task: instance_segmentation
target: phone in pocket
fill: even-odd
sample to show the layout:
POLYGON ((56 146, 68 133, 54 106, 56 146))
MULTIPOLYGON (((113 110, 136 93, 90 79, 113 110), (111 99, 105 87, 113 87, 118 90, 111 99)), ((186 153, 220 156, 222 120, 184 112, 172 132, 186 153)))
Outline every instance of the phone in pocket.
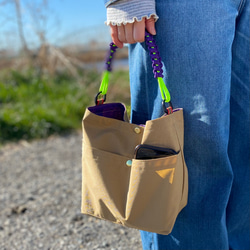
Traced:
POLYGON ((135 159, 153 159, 165 157, 178 154, 177 153, 177 152, 172 149, 160 147, 153 146, 144 144, 141 144, 136 146, 134 156, 135 159))

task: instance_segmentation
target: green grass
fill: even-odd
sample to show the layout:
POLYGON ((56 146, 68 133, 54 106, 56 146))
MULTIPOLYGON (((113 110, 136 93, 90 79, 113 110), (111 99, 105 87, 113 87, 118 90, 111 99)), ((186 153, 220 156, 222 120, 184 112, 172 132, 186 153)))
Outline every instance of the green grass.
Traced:
MULTIPOLYGON (((23 139, 43 138, 55 133, 61 133, 72 130, 81 128, 81 120, 87 105, 94 105, 94 95, 98 92, 101 76, 101 74, 95 71, 82 71, 77 79, 66 73, 62 73, 58 74, 53 77, 49 76, 39 76, 33 68, 25 72, 9 71, 0 74, 0 144, 9 141, 15 141, 23 139)), ((107 101, 122 101, 129 106, 129 89, 128 72, 119 71, 113 74, 110 80, 113 84, 110 85, 107 97, 107 101)))

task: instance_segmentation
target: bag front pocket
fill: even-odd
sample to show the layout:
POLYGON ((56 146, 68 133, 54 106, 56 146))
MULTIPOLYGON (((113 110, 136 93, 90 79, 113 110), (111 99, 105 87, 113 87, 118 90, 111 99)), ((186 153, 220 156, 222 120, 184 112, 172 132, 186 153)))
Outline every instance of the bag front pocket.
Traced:
POLYGON ((83 146, 82 167, 82 213, 88 214, 96 217, 142 230, 164 234, 170 234, 180 209, 180 203, 182 198, 184 177, 183 179, 184 164, 181 150, 177 155, 175 155, 156 159, 144 160, 133 159, 131 168, 126 164, 129 159, 126 157, 97 149, 85 145, 83 146))
POLYGON ((131 168, 126 165, 127 159, 126 157, 93 148, 83 145, 82 166, 82 212, 101 218, 110 220, 117 223, 121 223, 124 219, 128 188, 131 168))
POLYGON ((169 234, 171 231, 179 211, 180 201, 182 197, 183 177, 183 165, 181 151, 176 155, 150 160, 138 160, 134 159, 132 163, 126 211, 126 222, 128 226, 140 228, 141 230, 156 232, 164 234, 169 234))

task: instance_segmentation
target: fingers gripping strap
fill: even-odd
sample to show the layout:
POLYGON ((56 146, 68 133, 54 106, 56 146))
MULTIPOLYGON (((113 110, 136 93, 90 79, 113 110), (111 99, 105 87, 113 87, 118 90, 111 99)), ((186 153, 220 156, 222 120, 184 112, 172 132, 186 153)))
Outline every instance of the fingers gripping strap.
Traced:
MULTIPOLYGON (((152 35, 146 31, 145 32, 145 41, 148 48, 152 63, 154 78, 156 78, 158 81, 159 86, 163 102, 170 102, 171 99, 170 94, 163 80, 163 74, 161 58, 159 54, 158 48, 152 35)), ((102 95, 106 95, 108 87, 109 79, 109 74, 112 70, 111 65, 113 57, 115 52, 118 47, 112 42, 111 44, 110 42, 110 48, 109 52, 107 56, 106 63, 105 71, 103 72, 103 76, 101 84, 99 91, 102 95)))

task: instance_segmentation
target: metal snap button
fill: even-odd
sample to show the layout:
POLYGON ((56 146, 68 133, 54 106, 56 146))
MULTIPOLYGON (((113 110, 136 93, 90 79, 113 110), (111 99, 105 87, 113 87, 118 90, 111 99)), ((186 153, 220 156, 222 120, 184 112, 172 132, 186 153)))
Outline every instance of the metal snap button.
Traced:
POLYGON ((134 129, 135 133, 139 134, 141 131, 142 130, 138 127, 135 127, 134 129))

